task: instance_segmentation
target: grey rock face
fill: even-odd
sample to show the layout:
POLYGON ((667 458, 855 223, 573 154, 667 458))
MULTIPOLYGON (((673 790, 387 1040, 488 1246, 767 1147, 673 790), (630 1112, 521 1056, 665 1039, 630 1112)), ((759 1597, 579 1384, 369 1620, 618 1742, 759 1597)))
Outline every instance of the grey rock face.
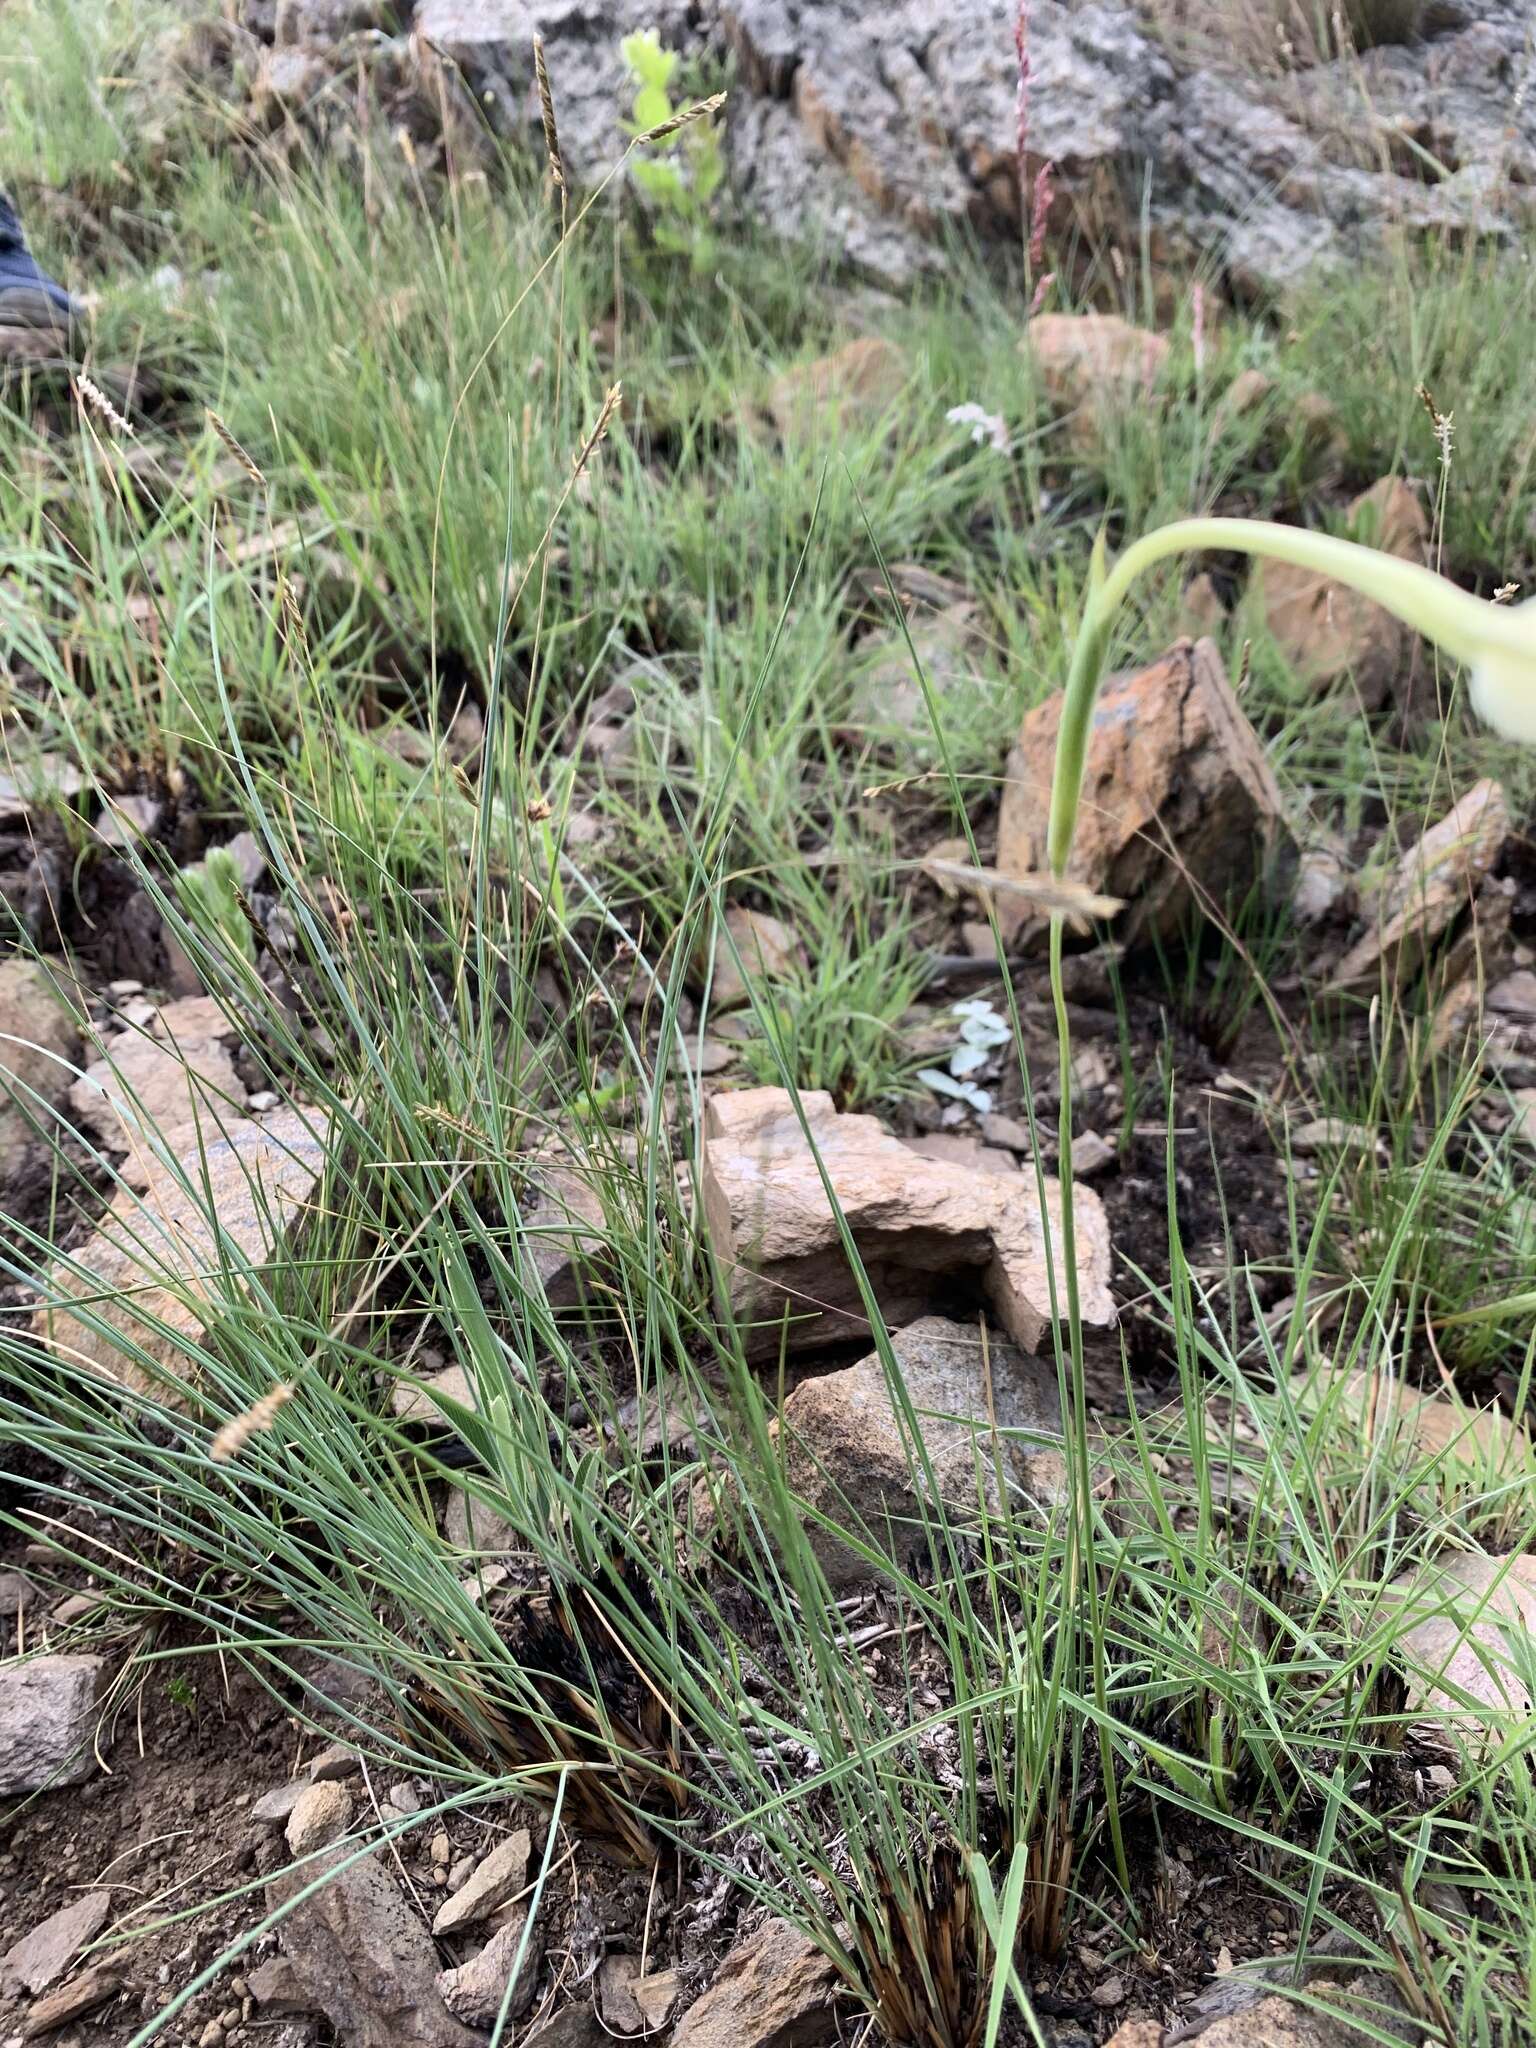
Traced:
MULTIPOLYGON (((1052 226, 1136 239, 1145 195, 1156 248, 1213 253, 1238 289, 1262 290, 1290 283, 1315 261, 1340 257, 1391 225, 1514 234, 1529 217, 1536 166, 1536 91, 1518 96, 1527 56, 1522 8, 1504 0, 1427 10, 1427 38, 1258 82, 1211 50, 1195 56, 1168 43, 1124 0, 1036 0, 1032 8, 1029 166, 1056 165, 1052 226)), ((654 22, 665 41, 692 56, 731 49, 741 76, 725 121, 736 187, 748 210, 775 229, 824 244, 854 267, 886 283, 905 283, 932 265, 945 227, 1016 240, 1020 227, 1013 0, 900 0, 874 11, 861 0, 707 0, 698 8, 630 0, 602 10, 577 0, 417 0, 415 30, 453 58, 496 125, 543 148, 532 78, 532 35, 544 36, 567 164, 581 177, 611 163, 624 146, 622 34, 654 22)))
POLYGON ((94 1655, 46 1655, 0 1670, 0 1797, 11 1797, 59 1785, 80 1783, 93 1774, 95 1763, 90 1746, 91 1726, 104 1660, 94 1655))

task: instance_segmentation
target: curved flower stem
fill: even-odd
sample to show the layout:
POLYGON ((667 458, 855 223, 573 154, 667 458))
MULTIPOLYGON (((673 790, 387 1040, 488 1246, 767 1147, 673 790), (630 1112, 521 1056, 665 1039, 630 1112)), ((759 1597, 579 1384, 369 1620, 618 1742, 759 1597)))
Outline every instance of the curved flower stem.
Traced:
MULTIPOLYGON (((1515 651, 1529 645, 1530 630, 1421 565, 1328 535, 1272 523, 1211 517, 1176 522, 1133 543, 1110 569, 1101 539, 1095 550, 1083 618, 1075 643, 1058 734, 1047 841, 1050 868, 1064 878, 1073 848, 1088 741, 1115 616, 1137 577, 1161 560, 1185 551, 1224 550, 1280 560, 1349 584, 1464 662, 1493 649, 1515 651)), ((1066 1418, 1072 1469, 1073 1541, 1089 1600, 1093 1680, 1106 1804, 1119 1880, 1129 1895, 1130 1883, 1120 1821, 1108 1708, 1102 1593, 1096 1559, 1091 1464, 1086 1427, 1086 1387, 1072 1179, 1072 1072, 1070 1028, 1062 972, 1064 918, 1059 910, 1051 915, 1049 972, 1058 1039, 1060 1083, 1058 1151, 1072 1414, 1066 1418)))

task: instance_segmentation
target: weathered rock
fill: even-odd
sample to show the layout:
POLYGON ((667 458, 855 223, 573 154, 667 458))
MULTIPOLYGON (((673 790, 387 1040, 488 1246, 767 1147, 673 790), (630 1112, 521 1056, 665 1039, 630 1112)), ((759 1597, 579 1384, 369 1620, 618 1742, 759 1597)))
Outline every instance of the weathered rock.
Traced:
POLYGON ((464 1965, 443 1971, 437 1979, 438 1991, 449 2011, 471 2026, 490 2027, 504 2009, 511 2018, 521 2017, 533 2001, 543 1957, 533 1935, 528 1936, 516 1982, 508 1993, 509 1980, 521 1946, 528 1917, 527 1906, 518 1906, 485 1946, 464 1965))
POLYGON ((39 1587, 23 1573, 12 1571, 0 1571, 0 1619, 11 1620, 31 1606, 41 1597, 39 1587))
POLYGON ((439 1938, 488 1919, 524 1888, 532 1849, 530 1830, 518 1827, 478 1863, 466 1884, 441 1906, 433 1922, 433 1935, 439 1938))
POLYGON ((975 673, 981 643, 979 607, 964 601, 938 611, 924 610, 913 615, 908 628, 910 638, 896 630, 876 636, 862 646, 848 722, 877 740, 898 737, 922 742, 934 739, 934 730, 918 671, 918 663, 942 709, 945 692, 975 673))
POLYGON ((830 1962, 806 1937, 783 1920, 773 1919, 726 1957, 711 1985, 680 2019, 672 2038, 672 2048, 820 2048, 835 2038, 836 1975, 830 1962))
POLYGON ((910 373, 904 357, 894 343, 868 336, 852 340, 832 354, 782 373, 769 388, 765 406, 782 440, 790 444, 822 444, 872 429, 897 407, 910 373))
POLYGON ((444 1536, 449 1545, 481 1557, 492 1557, 510 1552, 518 1547, 517 1533, 508 1521, 462 1486, 454 1486, 449 1489, 444 1518, 444 1536))
POLYGON ((523 1218, 525 1253, 552 1309, 577 1306, 584 1299, 587 1278, 606 1247, 606 1215, 599 1187, 600 1169, 586 1164, 557 1143, 550 1143, 530 1165, 530 1199, 523 1218))
MULTIPOLYGON (((280 1922, 280 1938, 310 2008, 323 2013, 353 2048, 474 2048, 477 2037, 446 2012, 436 1989, 439 1961, 426 1928, 415 1918, 376 1854, 348 1863, 349 1850, 331 1851, 331 1878, 280 1922)), ((288 1906, 322 1873, 323 1861, 282 1873, 267 1885, 268 1911, 288 1906)))
MULTIPOLYGON (((975 1512, 979 1499, 997 1507, 997 1466, 1022 1499, 1046 1510, 1063 1498, 1066 1480, 1055 1375, 995 1335, 984 1352, 976 1327, 927 1316, 891 1338, 893 1351, 942 1503, 960 1513, 975 1512)), ((808 1507, 807 1534, 831 1585, 837 1589, 869 1578, 873 1569, 856 1544, 821 1524, 820 1517, 858 1537, 867 1548, 906 1565, 924 1549, 922 1476, 903 1431, 878 1353, 851 1367, 802 1382, 783 1404, 782 1439, 786 1478, 808 1507)))
POLYGON ((391 1410, 397 1419, 406 1422, 443 1423, 443 1412, 433 1397, 439 1395, 472 1411, 477 1407, 474 1389, 464 1368, 455 1363, 422 1379, 400 1379, 391 1390, 391 1410))
POLYGON ((711 1009, 717 1012, 744 1006, 750 999, 749 983, 770 1000, 775 987, 803 956, 798 938, 791 927, 771 915, 741 906, 733 906, 725 912, 725 931, 717 935, 710 968, 709 995, 711 1009))
POLYGON ((55 1990, 48 1993, 30 2008, 21 2029, 22 2039, 39 2038, 101 2007, 117 1995, 123 1984, 123 1972, 115 1966, 101 1965, 83 1972, 55 1990))
POLYGON ((112 1914, 111 1893, 105 1889, 83 1892, 65 1906, 47 1917, 0 1956, 0 1985, 10 1978, 34 1995, 43 1992, 61 1976, 82 1949, 99 1934, 112 1914))
POLYGON ((590 2003, 569 2004, 546 2020, 536 2025, 525 2038, 521 2048, 602 2048, 608 2037, 590 2003))
POLYGON ((1042 315, 1028 322, 1021 343, 1045 390, 1057 407, 1070 412, 1072 437, 1078 445, 1091 445, 1113 419, 1134 409, 1145 411, 1151 403, 1170 351, 1166 338, 1135 326, 1114 315, 1085 313, 1042 315))
POLYGON ((174 1406, 186 1398, 171 1382, 196 1374, 189 1352, 203 1331, 202 1304, 221 1299, 225 1262, 234 1265, 237 1286, 239 1259, 261 1268, 295 1222, 324 1169, 324 1129, 319 1113, 288 1110, 257 1123, 242 1121, 181 1157, 177 1173, 155 1160, 142 1196, 121 1188, 86 1247, 53 1266, 33 1328, 64 1360, 100 1373, 137 1393, 151 1389, 174 1406), (68 1310, 70 1299, 89 1295, 93 1325, 68 1310))
POLYGON ((86 1781, 96 1769, 91 1744, 98 1689, 105 1661, 96 1655, 47 1655, 0 1668, 0 1798, 86 1781))
POLYGON ((250 1996, 266 2015, 313 2010, 309 1995, 288 1956, 278 1955, 250 1970, 247 1979, 250 1996))
POLYGON ((1409 1707, 1427 1710, 1462 1728, 1516 1729, 1532 1712, 1532 1673, 1536 1668, 1536 1556, 1465 1553, 1441 1558, 1396 1582, 1391 1590, 1404 1602, 1400 1619, 1411 1623, 1397 1639, 1397 1653, 1409 1670, 1409 1707))
POLYGON ((1397 1440, 1425 1458, 1443 1458, 1447 1473, 1468 1469, 1498 1482, 1526 1469, 1536 1479, 1531 1436, 1493 1404, 1478 1409, 1451 1393, 1426 1395, 1384 1374, 1356 1371, 1346 1375, 1337 1387, 1297 1385, 1294 1393, 1304 1408, 1312 1406, 1324 1392, 1335 1397, 1342 1413, 1357 1425, 1368 1444, 1397 1440))
POLYGON ((1350 949, 1333 974, 1331 988, 1346 988, 1383 977, 1400 980, 1415 971, 1432 945, 1467 908, 1479 884, 1492 872, 1511 829, 1510 809, 1502 787, 1487 778, 1466 791, 1440 820, 1407 852, 1365 908, 1372 927, 1350 949))
MULTIPOLYGON (((1037 1349, 1051 1324, 1044 1227, 1033 1177, 1006 1170, 991 1175, 918 1157, 870 1116, 839 1115, 827 1093, 806 1090, 800 1098, 806 1121, 889 1328, 901 1328, 953 1293, 957 1272, 971 1268, 1010 1336, 1027 1352, 1037 1349)), ((869 1326, 817 1164, 790 1097, 782 1089, 762 1088, 713 1096, 706 1112, 702 1189, 706 1223, 750 1357, 774 1355, 783 1329, 793 1351, 869 1336, 869 1326)), ((1092 1330, 1113 1324, 1107 1225, 1098 1199, 1083 1188, 1076 1203, 1079 1277, 1085 1325, 1092 1330)), ((1060 1259, 1059 1189, 1048 1182, 1052 1240, 1060 1259)))
POLYGON ((673 2015, 681 1998, 682 1982, 679 1971, 669 1969, 636 1977, 630 1987, 631 1995, 644 2023, 645 2031, 656 2032, 664 2028, 673 2015))
MULTIPOLYGON (((1280 562, 1265 562, 1256 569, 1265 626, 1292 670, 1317 695, 1347 678, 1362 707, 1369 711, 1408 694, 1418 647, 1416 635, 1387 612, 1347 586, 1311 571, 1280 562)), ((1422 563, 1429 527, 1414 489, 1400 479, 1387 477, 1354 501, 1348 517, 1351 536, 1398 557, 1422 563)))
POLYGON ((20 1152, 31 1140, 31 1121, 48 1130, 47 1110, 33 1100, 34 1096, 50 1107, 63 1101, 75 1078, 72 1069, 81 1052, 81 1035, 52 979, 39 963, 19 957, 0 962, 0 1182, 14 1170, 20 1152))
POLYGON ((257 1798, 250 1811, 253 1820, 272 1825, 285 1824, 309 1787, 302 1781, 291 1781, 271 1789, 257 1798))
POLYGON ((335 1842, 346 1832, 352 1813, 352 1799, 343 1784, 330 1780, 321 1780, 306 1787, 294 1805, 286 1822, 285 1837, 289 1851, 296 1858, 307 1857, 335 1842))
POLYGON ((1163 2048, 1165 2031, 1160 2022, 1140 2017, 1124 2020, 1104 2048, 1163 2048))
POLYGON ((160 1146, 174 1157, 196 1148, 200 1132, 210 1145, 243 1119, 244 1091, 225 1041, 232 1034, 230 1025, 207 998, 192 998, 166 1006, 152 1034, 134 1031, 114 1035, 70 1089, 70 1102, 78 1119, 110 1146, 126 1148, 129 1157, 121 1171, 131 1187, 147 1188, 156 1174, 160 1146))
MULTIPOLYGON (((1213 641, 1180 642, 1150 668, 1109 679, 1100 691, 1091 729, 1069 877, 1126 904, 1115 929, 1123 941, 1175 934, 1205 893, 1220 906, 1261 878, 1289 836, 1279 790, 1261 742, 1238 705, 1213 641)), ((997 866, 1004 875, 1029 875, 1047 868, 1046 829, 1062 698, 1057 694, 1028 714, 1008 761, 999 824, 997 866)), ((997 911, 1006 937, 1017 937, 1032 912, 1000 895, 997 911)))
POLYGON ((326 1744, 311 1760, 307 1768, 307 1775, 311 1784, 343 1781, 359 1776, 362 1771, 362 1759, 359 1751, 350 1744, 338 1741, 326 1744))
POLYGON ((644 2018, 634 1995, 634 1987, 641 1970, 640 1958, 626 1953, 613 1953, 602 1958, 597 1977, 596 2002, 603 2026, 611 2034, 624 2037, 637 2035, 644 2030, 644 2018))
MULTIPOLYGON (((84 778, 79 767, 59 754, 26 754, 7 748, 5 769, 0 769, 0 827, 12 827, 23 822, 31 811, 76 796, 84 786, 84 778)), ((45 342, 42 359, 46 360, 52 345, 45 342)))

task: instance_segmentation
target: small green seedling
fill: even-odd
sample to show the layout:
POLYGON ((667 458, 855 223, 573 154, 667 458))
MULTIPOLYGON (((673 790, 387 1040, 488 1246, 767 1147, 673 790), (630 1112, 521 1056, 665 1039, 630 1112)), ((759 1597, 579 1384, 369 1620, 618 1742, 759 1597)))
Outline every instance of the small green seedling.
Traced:
POLYGON ((257 947, 243 903, 238 865, 227 848, 211 849, 201 863, 181 870, 178 879, 183 902, 191 919, 208 935, 217 938, 234 955, 254 964, 257 947))
POLYGON ((678 53, 664 49, 655 28, 629 34, 621 42, 621 52, 637 87, 629 127, 639 143, 663 153, 636 159, 632 168, 635 182, 652 203, 656 244, 672 253, 688 256, 695 271, 705 271, 714 265, 717 246, 710 220, 710 205, 723 180, 725 168, 719 126, 710 113, 680 112, 673 103, 669 89, 679 62, 678 53))

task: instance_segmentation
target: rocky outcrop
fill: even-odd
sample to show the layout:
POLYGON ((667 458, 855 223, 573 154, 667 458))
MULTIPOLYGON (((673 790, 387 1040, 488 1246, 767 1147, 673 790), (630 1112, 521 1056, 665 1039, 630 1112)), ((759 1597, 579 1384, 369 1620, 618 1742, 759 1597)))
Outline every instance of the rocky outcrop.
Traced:
MULTIPOLYGON (((632 90, 619 45, 628 32, 653 26, 707 78, 729 57, 737 72, 723 126, 736 195, 749 216, 886 285, 901 286, 938 267, 948 232, 1017 248, 1021 233, 1013 0, 894 0, 878 9, 850 0, 503 0, 246 0, 233 11, 199 0, 207 14, 179 36, 178 48, 224 94, 245 98, 258 133, 293 123, 342 148, 359 78, 425 150, 432 121, 453 123, 456 155, 472 149, 480 122, 545 154, 533 68, 533 37, 545 42, 566 171, 589 185, 623 155, 632 90)), ((1025 183, 1048 161, 1054 166, 1051 248, 1119 246, 1135 261, 1147 226, 1154 261, 1202 254, 1238 293, 1268 292, 1397 228, 1485 233, 1514 240, 1529 226, 1536 179, 1536 108, 1522 0, 1445 0, 1397 26, 1423 36, 1326 61, 1298 43, 1244 50, 1219 6, 1204 8, 1205 33, 1185 32, 1186 9, 1150 0, 1033 0, 1030 10, 1031 83, 1025 183)))
MULTIPOLYGON (((804 1090, 798 1107, 784 1089, 760 1088, 714 1095, 706 1112, 703 1176, 704 1211, 714 1253, 749 1357, 774 1357, 782 1340, 794 1352, 870 1336, 870 1326, 827 1189, 829 1182, 888 1328, 899 1328, 963 1293, 967 1279, 987 1299, 1010 1337, 1026 1352, 1038 1350, 1054 1322, 1045 1228, 1035 1178, 1007 1168, 991 1174, 918 1156, 871 1116, 838 1114, 828 1093, 804 1090)), ((1086 1188, 1075 1191, 1077 1262, 1084 1323, 1091 1330, 1113 1325, 1108 1228, 1099 1198, 1086 1188)), ((1058 1187, 1046 1183, 1052 1251, 1061 1286, 1062 1230, 1058 1187)))
MULTIPOLYGON (((1211 254, 1238 289, 1272 289, 1394 225, 1517 234, 1536 175, 1536 94, 1518 95, 1528 58, 1524 9, 1514 0, 1462 0, 1427 12, 1427 40, 1306 66, 1257 80, 1228 37, 1176 38, 1126 0, 1035 0, 1030 10, 1031 79, 1028 175, 1048 160, 1056 167, 1052 230, 1136 246, 1145 195, 1156 252, 1211 254)), ((1016 242, 1020 232, 1013 0, 978 0, 958 11, 941 0, 897 0, 875 11, 858 0, 624 0, 600 10, 569 0, 417 0, 415 34, 452 57, 495 125, 544 148, 532 77, 532 35, 544 36, 567 165, 588 178, 622 151, 626 81, 618 43, 629 29, 655 24, 665 41, 695 55, 730 48, 741 73, 725 125, 737 189, 751 212, 783 233, 819 240, 869 275, 900 284, 930 265, 940 232, 955 228, 1016 242)))

